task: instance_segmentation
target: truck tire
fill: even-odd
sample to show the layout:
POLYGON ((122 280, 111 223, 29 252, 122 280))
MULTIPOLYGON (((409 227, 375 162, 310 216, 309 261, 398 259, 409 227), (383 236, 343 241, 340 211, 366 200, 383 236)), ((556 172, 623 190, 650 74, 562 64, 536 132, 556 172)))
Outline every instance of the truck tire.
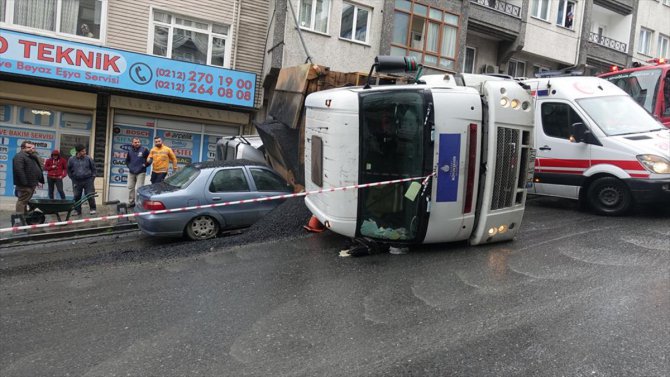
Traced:
POLYGON ((633 200, 630 192, 627 186, 619 179, 612 177, 604 177, 596 180, 589 185, 587 196, 589 204, 594 211, 601 215, 610 216, 617 216, 625 214, 630 210, 633 200))

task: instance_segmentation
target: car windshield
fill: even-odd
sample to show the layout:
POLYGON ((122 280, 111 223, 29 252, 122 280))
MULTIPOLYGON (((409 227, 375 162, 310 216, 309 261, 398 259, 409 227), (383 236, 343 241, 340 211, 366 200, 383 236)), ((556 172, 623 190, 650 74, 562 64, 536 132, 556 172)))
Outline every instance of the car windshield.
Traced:
POLYGON ((186 188, 190 183, 194 181, 196 177, 200 174, 200 169, 191 166, 187 166, 170 176, 165 179, 163 182, 171 186, 179 188, 186 188))
POLYGON ((647 132, 663 129, 665 128, 650 115, 629 96, 609 96, 607 97, 599 97, 587 98, 576 100, 579 104, 589 116, 606 135, 611 136, 647 132))

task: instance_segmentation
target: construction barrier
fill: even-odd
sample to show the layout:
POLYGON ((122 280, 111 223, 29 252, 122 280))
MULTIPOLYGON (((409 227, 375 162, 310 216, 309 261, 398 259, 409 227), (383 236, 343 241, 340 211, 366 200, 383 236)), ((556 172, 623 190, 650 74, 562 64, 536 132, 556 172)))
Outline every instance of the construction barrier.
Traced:
POLYGON ((405 182, 421 180, 425 190, 426 185, 428 181, 436 173, 433 173, 427 176, 407 178, 364 184, 360 184, 335 188, 323 189, 306 192, 304 192, 251 199, 241 200, 210 204, 160 210, 156 210, 115 215, 64 221, 20 226, 16 226, 5 228, 0 228, 0 233, 21 231, 24 230, 44 228, 50 228, 59 226, 103 221, 116 220, 141 216, 189 211, 193 210, 259 202, 292 198, 297 197, 335 192, 339 191, 356 190, 363 188, 380 186, 405 182))

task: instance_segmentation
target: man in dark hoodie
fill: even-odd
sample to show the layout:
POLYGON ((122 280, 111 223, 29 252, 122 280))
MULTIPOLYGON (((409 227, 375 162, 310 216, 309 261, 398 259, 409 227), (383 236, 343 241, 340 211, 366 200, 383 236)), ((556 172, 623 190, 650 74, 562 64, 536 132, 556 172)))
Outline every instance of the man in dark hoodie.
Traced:
MULTIPOLYGON (((82 196, 82 191, 87 195, 91 193, 95 193, 94 182, 96 175, 96 168, 92 159, 87 154, 86 146, 80 144, 75 145, 76 155, 68 159, 67 167, 67 171, 73 185, 74 199, 75 201, 79 201, 82 196)), ((96 207, 95 198, 92 197, 88 199, 90 212, 91 215, 96 214, 96 207)), ((80 206, 74 209, 77 215, 81 215, 81 208, 80 206)))
POLYGON ((127 187, 129 191, 128 200, 128 207, 134 207, 136 194, 137 189, 144 185, 147 167, 151 161, 147 161, 149 154, 149 150, 141 145, 141 142, 139 138, 133 138, 131 147, 126 156, 125 160, 128 170, 128 183, 127 187))
POLYGON ((35 145, 31 142, 26 140, 21 143, 20 150, 13 158, 13 181, 16 188, 16 193, 18 198, 15 209, 17 214, 25 214, 28 202, 32 197, 37 186, 44 183, 44 178, 42 170, 42 164, 35 151, 35 145))

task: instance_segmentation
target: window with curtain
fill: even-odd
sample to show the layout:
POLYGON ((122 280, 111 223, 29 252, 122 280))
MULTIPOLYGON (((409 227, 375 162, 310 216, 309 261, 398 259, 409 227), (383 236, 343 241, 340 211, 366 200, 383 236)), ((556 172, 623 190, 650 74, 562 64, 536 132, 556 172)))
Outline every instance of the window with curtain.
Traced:
POLYGON ((107 0, 16 0, 10 1, 0 0, 2 20, 13 24, 46 31, 50 31, 56 34, 76 35, 82 37, 96 39, 100 39, 103 20, 103 7, 107 5, 107 0), (6 21, 7 14, 11 14, 11 19, 6 21))
POLYGON ((659 58, 670 58, 670 37, 663 35, 659 35, 658 42, 658 54, 657 54, 659 58))
POLYGON ((650 29, 641 28, 640 31, 638 43, 638 52, 646 55, 650 55, 651 51, 651 42, 653 31, 649 30, 650 29))
POLYGON ((550 0, 531 0, 531 16, 537 18, 547 21, 549 20, 549 10, 550 0))
POLYGON ((455 70, 455 61, 457 53, 457 46, 459 22, 459 16, 447 12, 441 9, 405 0, 395 0, 395 6, 392 37, 391 55, 402 56, 413 56, 423 64, 451 71, 455 70))
POLYGON ((559 0, 559 4, 557 18, 557 24, 566 28, 572 29, 573 25, 575 6, 575 2, 567 0, 559 0))
POLYGON ((370 23, 371 10, 353 4, 343 3, 340 34, 339 38, 367 43, 368 39, 370 23))
POLYGON ((160 11, 154 11, 152 20, 153 40, 151 51, 154 55, 163 56, 171 59, 229 68, 230 57, 229 34, 230 29, 229 25, 215 24, 190 19, 160 11))
POLYGON ((324 33, 328 33, 328 25, 330 5, 330 0, 301 0, 299 7, 299 19, 300 27, 306 29, 324 33))

